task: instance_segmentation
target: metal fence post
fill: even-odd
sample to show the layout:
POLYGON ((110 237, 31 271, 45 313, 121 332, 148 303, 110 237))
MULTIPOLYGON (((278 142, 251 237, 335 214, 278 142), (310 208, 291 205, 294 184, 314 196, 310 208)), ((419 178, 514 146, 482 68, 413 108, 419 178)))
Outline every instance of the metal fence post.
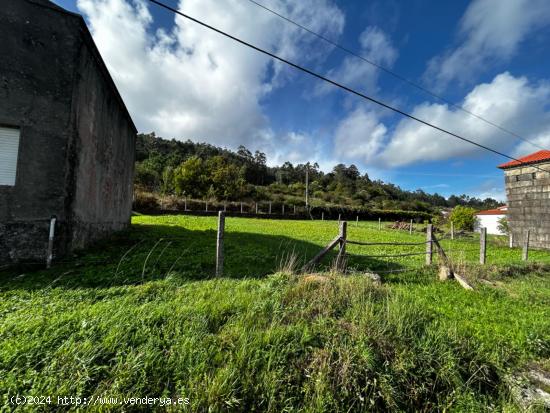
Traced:
POLYGON ((223 211, 219 211, 218 218, 218 224, 216 244, 216 276, 223 276, 224 252, 223 244, 224 240, 225 214, 223 211))
POLYGON ((527 261, 528 260, 529 242, 530 234, 530 230, 527 230, 525 234, 524 242, 523 246, 522 259, 523 261, 527 261))
POLYGON ((53 249, 55 232, 56 216, 52 216, 50 220, 49 233, 49 234, 46 259, 46 266, 48 269, 52 266, 51 265, 53 258, 53 249))
POLYGON ((432 224, 428 224, 427 226, 426 241, 426 256, 425 261, 426 265, 431 265, 432 263, 433 247, 433 231, 432 224))
POLYGON ((480 253, 479 260, 480 264, 485 264, 486 260, 486 253, 487 233, 487 228, 483 227, 484 228, 480 228, 480 253))

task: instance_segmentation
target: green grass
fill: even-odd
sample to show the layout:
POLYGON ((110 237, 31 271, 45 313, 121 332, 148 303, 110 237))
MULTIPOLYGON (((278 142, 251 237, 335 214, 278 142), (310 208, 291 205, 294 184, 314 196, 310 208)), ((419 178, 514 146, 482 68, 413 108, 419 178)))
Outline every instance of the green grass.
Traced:
MULTIPOLYGON (((5 410, 11 410, 9 395, 140 397, 188 397, 191 403, 184 411, 512 411, 518 411, 504 383, 505 375, 533 364, 550 366, 550 266, 520 263, 520 251, 490 244, 486 268, 475 267, 477 240, 443 241, 443 246, 460 265, 477 289, 473 292, 462 289, 456 282, 437 282, 436 268, 423 268, 424 255, 396 259, 366 258, 361 256, 424 250, 424 244, 412 247, 370 247, 348 246, 350 275, 344 276, 329 272, 333 255, 324 262, 326 273, 305 278, 277 271, 293 252, 303 263, 338 234, 337 222, 286 221, 228 218, 226 224, 226 277, 214 278, 215 217, 164 216, 160 217, 137 216, 130 230, 56 265, 51 270, 25 269, 0 273, 0 396, 5 410), (385 283, 377 287, 359 273, 368 270, 380 271, 385 283), (478 278, 488 279, 493 285, 477 283, 478 278)), ((348 238, 364 241, 423 241, 425 235, 377 229, 379 223, 349 223, 348 238)), ((529 257, 540 262, 550 259, 548 252, 535 251, 529 257)))

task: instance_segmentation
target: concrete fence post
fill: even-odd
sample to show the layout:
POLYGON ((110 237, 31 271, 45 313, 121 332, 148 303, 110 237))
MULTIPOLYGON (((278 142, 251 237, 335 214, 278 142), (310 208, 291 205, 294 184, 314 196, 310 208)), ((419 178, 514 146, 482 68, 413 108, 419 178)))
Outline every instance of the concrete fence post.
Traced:
POLYGON ((513 248, 513 234, 510 230, 509 235, 509 248, 513 248))
POLYGON ((224 238, 225 218, 225 214, 223 211, 219 211, 218 216, 218 224, 216 244, 216 276, 218 277, 223 275, 224 255, 224 238))
POLYGON ((431 265, 432 263, 433 249, 433 229, 432 224, 428 224, 427 226, 426 239, 426 256, 425 261, 426 265, 431 265))
POLYGON ((523 246, 522 257, 523 262, 528 260, 529 246, 530 230, 527 230, 525 234, 523 246))
POLYGON ((381 230, 381 218, 379 218, 378 221, 378 230, 381 230))
POLYGON ((48 269, 52 266, 51 265, 53 258, 53 251, 55 232, 56 216, 52 216, 50 220, 48 241, 46 259, 46 266, 48 269))
POLYGON ((347 230, 347 222, 342 220, 339 224, 339 249, 336 266, 337 266, 338 270, 343 270, 344 268, 346 250, 347 230))
POLYGON ((481 228, 480 229, 480 253, 479 260, 480 264, 485 264, 486 260, 486 254, 487 234, 487 228, 483 227, 481 228))
POLYGON ((411 218, 410 223, 409 230, 409 234, 412 235, 413 227, 413 221, 411 218))

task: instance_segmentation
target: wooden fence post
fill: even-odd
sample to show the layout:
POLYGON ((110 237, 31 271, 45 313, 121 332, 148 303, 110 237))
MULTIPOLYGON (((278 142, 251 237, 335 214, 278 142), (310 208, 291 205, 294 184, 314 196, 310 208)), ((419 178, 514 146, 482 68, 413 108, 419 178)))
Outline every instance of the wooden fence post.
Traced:
POLYGON ((509 248, 513 248, 513 234, 510 230, 509 235, 509 248))
POLYGON ((341 221, 339 228, 339 250, 337 258, 337 262, 336 265, 338 270, 343 270, 344 268, 346 250, 347 230, 347 221, 341 221))
POLYGON ((431 265, 432 263, 433 247, 433 231, 432 224, 428 224, 427 226, 426 241, 426 256, 425 261, 426 265, 431 265))
POLYGON ((381 230, 381 218, 379 218, 378 223, 378 229, 381 230))
POLYGON ((413 225, 413 220, 411 219, 410 221, 409 234, 412 235, 413 225))
POLYGON ((46 260, 46 266, 48 269, 52 266, 51 265, 53 258, 53 249, 55 232, 56 216, 52 216, 50 221, 48 242, 46 260))
POLYGON ((486 253, 487 233, 487 228, 483 227, 481 228, 480 229, 480 253, 479 260, 480 264, 485 264, 486 260, 486 253))
POLYGON ((451 235, 451 240, 454 240, 454 223, 455 222, 451 221, 451 232, 450 237, 451 235))
POLYGON ((224 250, 223 246, 224 238, 225 214, 223 211, 219 211, 218 218, 218 225, 216 245, 216 276, 218 277, 223 275, 224 255, 224 250))
POLYGON ((530 230, 527 230, 525 234, 524 242, 523 246, 522 259, 523 261, 527 261, 528 260, 529 242, 530 234, 530 230))

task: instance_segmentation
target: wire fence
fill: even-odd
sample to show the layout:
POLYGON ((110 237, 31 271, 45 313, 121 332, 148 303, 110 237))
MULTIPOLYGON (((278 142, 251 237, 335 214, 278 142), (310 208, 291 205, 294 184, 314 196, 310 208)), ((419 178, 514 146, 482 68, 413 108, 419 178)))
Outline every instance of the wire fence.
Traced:
MULTIPOLYGON (((215 276, 220 246, 214 229, 190 233, 184 228, 168 227, 146 233, 141 229, 128 233, 122 233, 85 251, 55 259, 54 253, 53 267, 61 273, 83 271, 90 267, 101 270, 102 276, 115 283, 121 280, 141 280, 167 277, 174 273, 183 274, 189 278, 201 278, 215 276), (158 237, 159 231, 167 231, 169 235, 158 237)), ((348 267, 358 271, 374 271, 378 273, 402 273, 422 268, 428 263, 439 259, 435 251, 432 239, 418 240, 427 234, 417 231, 392 230, 379 225, 376 232, 376 223, 366 222, 360 227, 357 222, 351 237, 337 238, 336 242, 314 263, 316 268, 329 268, 337 264, 343 249, 348 267), (373 239, 373 233, 383 240, 373 239), (320 262, 324 256, 328 257, 324 262, 320 262), (339 251, 330 251, 337 246, 339 251)), ((298 267, 308 268, 307 264, 319 254, 319 243, 285 237, 266 236, 259 228, 259 233, 240 233, 229 230, 224 236, 222 250, 225 250, 223 275, 231 277, 252 277, 263 276, 286 267, 291 254, 298 267)), ((440 243, 449 259, 458 263, 479 263, 482 252, 479 234, 470 233, 452 237, 446 232, 436 232, 440 243)), ((505 264, 524 262, 522 248, 508 248, 505 239, 491 237, 485 239, 485 264, 505 264)), ((550 251, 531 249, 527 260, 550 264, 550 251)), ((45 250, 44 259, 28 261, 23 264, 40 269, 47 264, 46 256, 50 253, 45 250)), ((347 221, 340 221, 340 233, 342 224, 347 226, 347 221)), ((4 271, 9 267, 3 266, 0 271, 4 271)), ((312 230, 318 224, 312 222, 312 230)))

